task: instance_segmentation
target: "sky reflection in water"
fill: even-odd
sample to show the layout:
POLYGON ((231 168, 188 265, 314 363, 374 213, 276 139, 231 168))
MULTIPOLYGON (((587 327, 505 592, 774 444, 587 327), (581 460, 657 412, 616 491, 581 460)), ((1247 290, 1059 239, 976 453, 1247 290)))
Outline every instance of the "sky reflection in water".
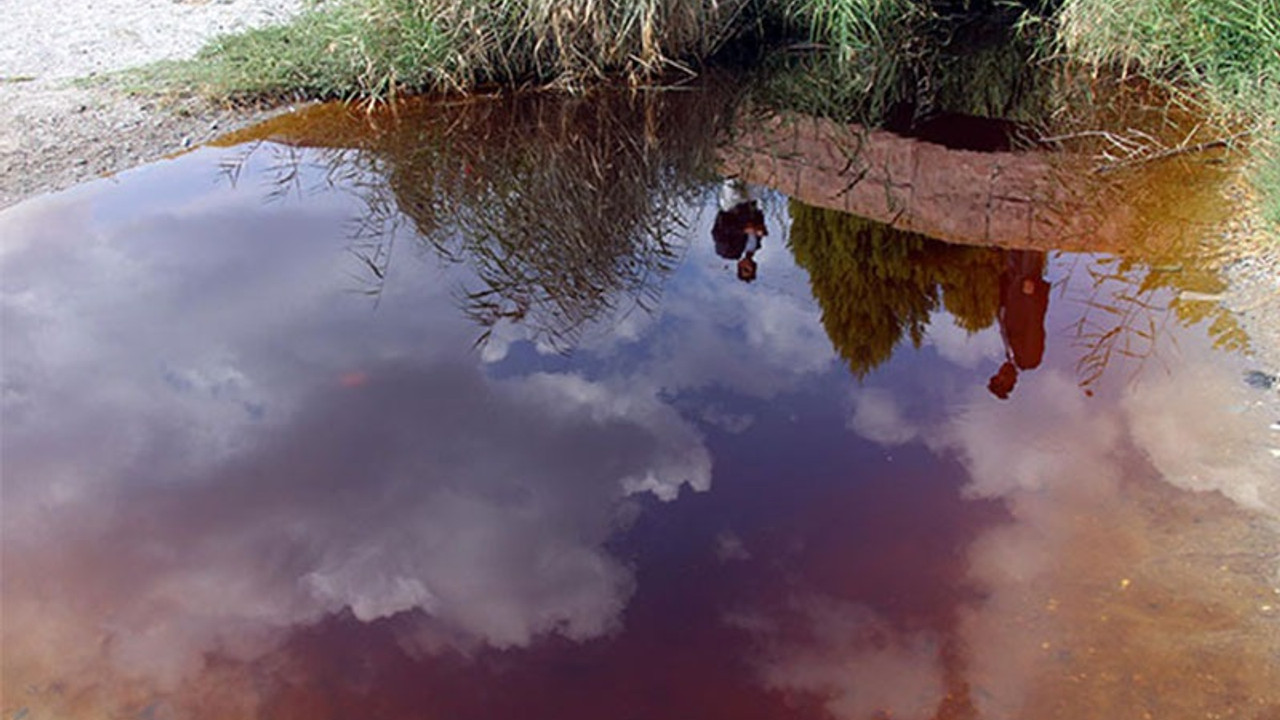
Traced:
MULTIPOLYGON (((786 240, 796 205, 763 191, 769 233, 757 255, 759 280, 742 284, 710 240, 718 186, 709 178, 683 186, 672 202, 687 229, 670 240, 653 303, 611 301, 565 334, 547 333, 507 307, 483 319, 467 309, 485 271, 444 258, 403 224, 377 257, 378 295, 366 294, 369 266, 349 222, 370 209, 347 176, 332 191, 263 199, 281 152, 326 164, 323 151, 263 148, 246 158, 235 187, 214 178, 232 150, 210 149, 3 213, 4 713, 35 717, 116 714, 128 717, 592 717, 1081 718, 1147 712, 1176 719, 1217 712, 1258 719, 1280 710, 1276 570, 1268 525, 1280 517, 1267 425, 1237 356, 1215 350, 1206 330, 1166 321, 1143 359, 1116 358, 1084 389, 1076 324, 1098 291, 1082 268, 1108 266, 1105 256, 1050 256, 1046 357, 1000 402, 986 388, 1006 355, 997 324, 970 334, 934 299, 919 349, 900 341, 892 358, 857 379, 824 330, 823 310, 786 240)), ((326 172, 303 162, 299 188, 326 186, 326 172)), ((1170 294, 1157 290, 1149 314, 1164 319, 1170 294)))

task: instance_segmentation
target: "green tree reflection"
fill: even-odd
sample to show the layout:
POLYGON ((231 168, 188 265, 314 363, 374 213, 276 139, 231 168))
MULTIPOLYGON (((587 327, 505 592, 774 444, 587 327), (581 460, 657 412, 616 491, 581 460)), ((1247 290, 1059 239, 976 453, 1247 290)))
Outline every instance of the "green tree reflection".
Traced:
POLYGON ((798 263, 809 272, 812 292, 822 311, 822 323, 832 343, 856 376, 862 377, 889 359, 905 335, 917 348, 924 339, 931 315, 942 306, 955 317, 959 325, 972 333, 994 324, 999 306, 999 280, 1004 258, 999 249, 955 246, 846 213, 813 207, 792 200, 790 246, 798 263))

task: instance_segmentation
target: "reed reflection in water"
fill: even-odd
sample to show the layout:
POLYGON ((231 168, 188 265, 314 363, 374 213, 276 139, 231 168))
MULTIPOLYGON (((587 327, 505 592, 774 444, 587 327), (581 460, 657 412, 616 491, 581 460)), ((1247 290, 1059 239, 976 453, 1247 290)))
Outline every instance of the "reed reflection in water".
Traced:
MULTIPOLYGON (((300 121, 297 127, 266 127, 261 133, 277 143, 326 146, 319 162, 335 185, 357 195, 365 210, 352 226, 352 249, 364 268, 366 292, 376 295, 386 281, 391 248, 405 219, 415 238, 446 262, 466 265, 475 275, 474 284, 455 289, 463 312, 483 329, 479 344, 515 324, 531 340, 557 350, 568 350, 590 325, 655 306, 665 277, 680 260, 687 223, 716 179, 716 148, 730 130, 735 96, 730 88, 606 91, 575 97, 534 93, 399 107, 372 120, 348 115, 300 121)), ((297 173, 281 172, 281 184, 291 182, 297 173)))

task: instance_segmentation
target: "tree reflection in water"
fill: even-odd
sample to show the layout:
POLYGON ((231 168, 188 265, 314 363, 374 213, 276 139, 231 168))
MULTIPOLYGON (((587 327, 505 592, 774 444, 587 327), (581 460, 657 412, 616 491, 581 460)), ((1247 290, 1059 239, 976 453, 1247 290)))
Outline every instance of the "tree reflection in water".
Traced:
MULTIPOLYGON (((888 360, 904 337, 919 348, 935 312, 945 309, 959 326, 971 334, 995 325, 1002 310, 1002 273, 1028 255, 1043 265, 1044 252, 949 244, 851 214, 790 201, 790 246, 798 264, 809 271, 811 290, 822 311, 822 323, 834 347, 860 379, 888 360)), ((1152 224, 1145 242, 1135 242, 1125 255, 1071 254, 1062 266, 1068 271, 1055 293, 1066 308, 1063 342, 1075 347, 1077 381, 1086 391, 1100 381, 1107 369, 1123 361, 1137 367, 1154 357, 1160 335, 1171 321, 1187 327, 1201 324, 1218 348, 1245 350, 1249 341, 1232 313, 1215 299, 1226 287, 1217 270, 1225 259, 1203 241, 1221 224, 1205 222, 1203 213, 1197 223, 1152 224)), ((1019 323, 1020 328, 1000 327, 1010 362, 1020 369, 1034 369, 1047 341, 1042 307, 1036 320, 1019 323), (1010 335, 1038 336, 1036 362, 1015 359, 1010 335)))
MULTIPOLYGON (((408 220, 421 243, 445 261, 469 266, 476 281, 456 290, 462 310, 482 327, 481 345, 501 322, 518 323, 531 340, 562 350, 571 347, 592 323, 636 309, 651 309, 661 293, 662 277, 675 266, 685 245, 685 220, 715 179, 717 142, 729 133, 737 89, 705 83, 697 89, 606 90, 570 97, 555 93, 526 93, 431 103, 418 101, 363 117, 348 111, 265 131, 266 138, 289 145, 320 146, 325 184, 354 193, 364 209, 350 230, 352 252, 360 259, 362 290, 374 296, 382 292, 397 231, 408 220)), ((269 172, 281 181, 269 194, 275 200, 294 191, 298 172, 269 172)), ((226 163, 230 179, 254 148, 226 163)))
POLYGON ((682 253, 685 210, 701 199, 714 172, 716 141, 728 118, 726 97, 712 92, 651 91, 634 93, 607 92, 574 98, 536 94, 447 104, 397 124, 379 137, 370 154, 380 181, 364 185, 363 198, 370 211, 356 249, 381 282, 387 251, 382 245, 395 235, 385 231, 388 213, 401 213, 411 221, 422 243, 446 260, 469 266, 479 283, 457 290, 463 311, 483 328, 480 344, 504 321, 521 324, 531 340, 560 349, 569 349, 593 322, 638 308, 652 309, 661 293, 662 277, 673 268, 682 253))
POLYGON ((996 321, 1000 295, 1000 276, 1005 264, 1001 249, 952 245, 850 214, 809 206, 793 200, 789 206, 792 220, 790 245, 798 263, 809 272, 812 291, 822 311, 822 323, 833 344, 855 375, 861 378, 889 359, 904 335, 917 347, 923 342, 931 315, 943 307, 955 317, 957 324, 972 333, 989 327, 996 321))
MULTIPOLYGON (((265 135, 282 142, 265 174, 274 180, 271 200, 305 192, 297 166, 308 156, 291 146, 322 146, 320 165, 328 185, 354 193, 363 208, 349 235, 367 293, 381 293, 399 227, 410 224, 416 241, 445 261, 467 266, 471 279, 454 290, 463 312, 481 327, 478 344, 485 344, 502 325, 519 325, 522 336, 558 351, 572 348, 589 327, 602 327, 632 310, 653 308, 689 240, 686 222, 708 197, 717 177, 717 150, 759 118, 760 107, 744 112, 746 92, 710 82, 693 90, 603 91, 577 97, 531 94, 407 105, 369 117, 347 112, 335 130, 316 123, 265 135)), ((1225 288, 1217 270, 1225 260, 1205 241, 1225 227, 1234 205, 1222 202, 1223 187, 1232 175, 1217 153, 1131 167, 1080 180, 1088 209, 1109 208, 1121 221, 1123 244, 1112 234, 1073 244, 1076 280, 1063 288, 1064 301, 1076 304, 1073 344, 1078 345, 1078 381, 1087 389, 1116 357, 1145 359, 1161 326, 1172 319, 1186 325, 1203 323, 1219 345, 1239 349, 1248 343, 1229 312, 1212 299, 1225 288)), ((862 377, 887 360, 904 336, 921 345, 932 314, 944 309, 970 334, 995 325, 1000 305, 1000 276, 1011 248, 955 246, 871 220, 791 200, 790 242, 796 261, 808 271, 825 329, 854 374, 862 377)), ((226 164, 232 180, 249 148, 226 164)))
POLYGON ((711 93, 648 92, 568 99, 538 95, 462 105, 388 137, 382 147, 388 170, 387 180, 401 210, 410 217, 424 240, 444 258, 469 264, 481 282, 461 294, 465 312, 489 332, 502 319, 523 323, 535 339, 565 349, 594 319, 630 307, 651 308, 661 292, 661 277, 678 261, 684 227, 681 211, 700 199, 713 172, 717 132, 727 115, 711 93))

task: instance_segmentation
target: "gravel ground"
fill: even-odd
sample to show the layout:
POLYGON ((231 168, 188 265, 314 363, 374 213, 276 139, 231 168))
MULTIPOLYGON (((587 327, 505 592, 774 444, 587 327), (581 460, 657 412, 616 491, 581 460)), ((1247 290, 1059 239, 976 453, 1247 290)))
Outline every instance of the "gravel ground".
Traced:
POLYGON ((222 33, 286 21, 300 10, 303 0, 0 0, 0 129, 0 209, 37 193, 62 189, 94 177, 118 172, 181 150, 263 116, 265 110, 221 107, 190 99, 166 101, 130 96, 102 85, 75 81, 156 61, 190 57, 209 39, 222 33))
MULTIPOLYGON (((1236 243, 1241 249, 1238 257, 1223 268, 1223 275, 1228 282, 1228 289, 1224 294, 1223 305, 1234 313, 1243 329, 1250 338, 1250 349, 1255 369, 1271 378, 1272 384, 1269 401, 1276 419, 1280 422, 1280 242, 1269 240, 1254 230, 1236 243)), ((1276 434, 1276 447, 1280 449, 1280 430, 1276 434)))

